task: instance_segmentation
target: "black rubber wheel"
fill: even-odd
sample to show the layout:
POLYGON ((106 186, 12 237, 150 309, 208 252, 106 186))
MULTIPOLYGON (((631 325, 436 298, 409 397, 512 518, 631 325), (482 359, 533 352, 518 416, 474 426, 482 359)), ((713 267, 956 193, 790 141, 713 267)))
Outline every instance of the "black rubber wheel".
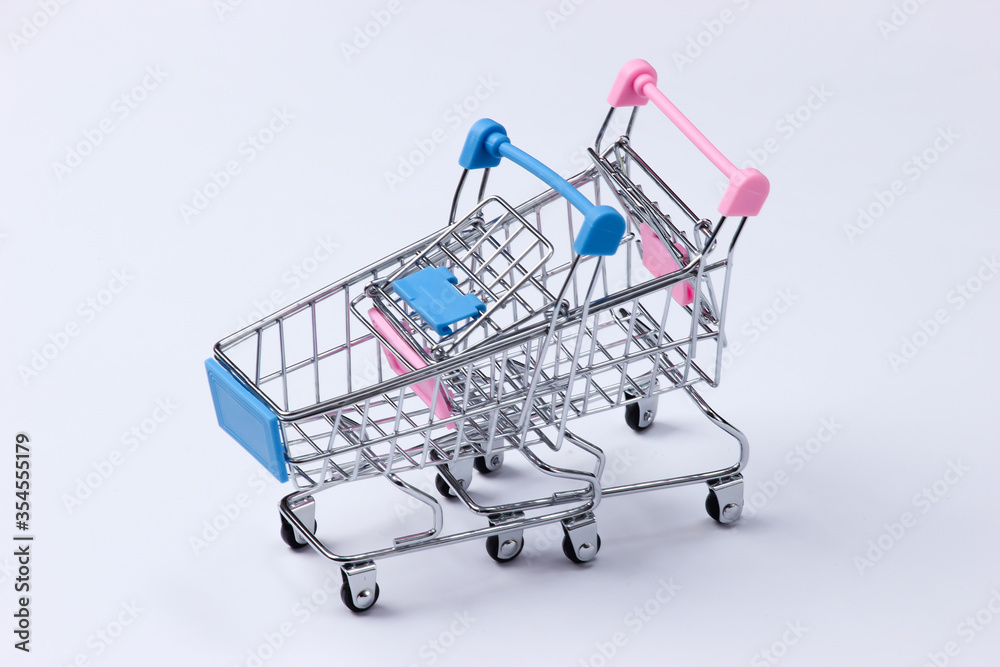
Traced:
MULTIPOLYGON (((582 564, 589 561, 585 561, 580 559, 573 548, 569 535, 568 534, 563 536, 562 548, 565 555, 568 559, 577 564, 582 564)), ((597 537, 597 553, 599 553, 601 546, 601 538, 599 534, 597 537)))
POLYGON ((474 469, 482 474, 490 474, 499 470, 503 462, 503 454, 499 452, 497 453, 493 453, 490 457, 490 463, 487 462, 487 458, 484 456, 475 457, 474 461, 474 469))
POLYGON ((499 552, 500 546, 499 535, 492 535, 487 538, 486 543, 486 548, 487 552, 492 559, 499 563, 508 563, 516 559, 518 555, 522 552, 524 545, 523 538, 520 542, 517 552, 511 556, 507 557, 502 557, 499 552))
POLYGON ((369 606, 362 608, 358 607, 355 603, 349 587, 347 583, 343 583, 341 589, 341 598, 346 607, 355 613, 363 613, 372 609, 377 602, 380 594, 380 589, 377 583, 374 590, 374 598, 372 602, 369 606))
POLYGON ((448 498, 454 498, 458 496, 456 495, 447 482, 441 474, 437 474, 435 478, 435 486, 441 496, 448 498))
MULTIPOLYGON (((294 550, 300 550, 308 546, 308 544, 298 542, 295 537, 295 532, 291 524, 286 520, 284 516, 280 516, 281 520, 280 534, 281 538, 288 546, 294 550)), ((313 533, 315 533, 318 525, 314 520, 313 533)))
MULTIPOLYGON (((641 432, 649 428, 653 424, 651 422, 645 426, 640 426, 640 407, 638 403, 632 403, 625 406, 625 420, 627 425, 633 430, 637 432, 641 432)), ((625 396, 627 400, 632 400, 636 396, 626 391, 625 396)))
POLYGON ((721 510, 719 501, 714 490, 710 489, 705 504, 706 510, 710 517, 716 521, 721 523, 721 510))

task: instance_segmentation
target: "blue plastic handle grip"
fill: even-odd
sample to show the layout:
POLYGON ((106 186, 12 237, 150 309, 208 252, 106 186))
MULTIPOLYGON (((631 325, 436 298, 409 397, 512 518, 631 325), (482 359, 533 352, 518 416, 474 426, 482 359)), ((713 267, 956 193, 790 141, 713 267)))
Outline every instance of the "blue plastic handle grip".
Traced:
POLYGON ((499 165, 503 156, 523 168, 544 182, 569 201, 585 218, 574 244, 574 251, 581 255, 614 255, 626 230, 626 224, 620 213, 611 207, 594 205, 581 192, 551 169, 511 143, 504 127, 495 121, 485 118, 478 121, 471 127, 459 159, 460 165, 467 169, 491 168, 499 165))

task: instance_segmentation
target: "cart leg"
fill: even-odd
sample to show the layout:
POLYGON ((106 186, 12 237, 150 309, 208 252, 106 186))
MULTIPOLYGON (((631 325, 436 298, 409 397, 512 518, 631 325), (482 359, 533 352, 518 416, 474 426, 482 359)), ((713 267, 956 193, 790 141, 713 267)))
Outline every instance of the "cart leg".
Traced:
POLYGON ((374 561, 365 561, 345 565, 341 567, 343 582, 341 593, 342 600, 347 607, 355 612, 363 612, 372 608, 379 597, 379 587, 376 581, 376 567, 374 561))
MULTIPOLYGON (((523 529, 514 529, 498 533, 487 538, 486 547, 488 553, 495 561, 503 563, 511 561, 520 554, 524 546, 523 529)), ((506 515, 490 517, 490 526, 501 526, 507 523, 515 523, 524 519, 524 512, 517 512, 506 515)))
POLYGON ((713 519, 722 524, 729 524, 738 520, 742 514, 744 501, 743 496, 743 477, 738 474, 723 480, 714 480, 709 483, 709 494, 706 500, 706 510, 713 519))
MULTIPOLYGON (((313 497, 309 496, 294 504, 291 508, 296 517, 306 526, 312 526, 314 534, 317 527, 315 516, 315 502, 313 497)), ((309 545, 306 540, 282 515, 281 520, 281 537, 286 544, 293 549, 300 549, 309 545)))
POLYGON ((590 511, 584 514, 562 522, 565 534, 563 542, 563 549, 566 556, 575 563, 582 563, 590 561, 597 555, 601 545, 601 540, 597 530, 596 518, 590 511))
POLYGON ((692 386, 686 386, 685 391, 696 405, 709 420, 736 440, 739 446, 739 461, 733 468, 734 475, 725 477, 726 479, 738 477, 740 472, 747 466, 749 458, 749 445, 746 436, 719 415, 692 386))

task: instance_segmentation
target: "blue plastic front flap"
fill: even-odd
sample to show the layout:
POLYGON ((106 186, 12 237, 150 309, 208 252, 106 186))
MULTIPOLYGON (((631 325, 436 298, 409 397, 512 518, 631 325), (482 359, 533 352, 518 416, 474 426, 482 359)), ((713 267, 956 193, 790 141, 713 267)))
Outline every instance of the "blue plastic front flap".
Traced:
POLYGON ((215 360, 210 358, 205 363, 214 405, 219 425, 276 478, 283 483, 288 481, 281 428, 277 415, 215 360))
POLYGON ((393 290, 430 325, 434 328, 439 335, 445 336, 452 333, 450 325, 468 318, 477 317, 487 309, 485 305, 475 294, 462 294, 455 286, 457 279, 446 267, 428 267, 392 282, 393 290))

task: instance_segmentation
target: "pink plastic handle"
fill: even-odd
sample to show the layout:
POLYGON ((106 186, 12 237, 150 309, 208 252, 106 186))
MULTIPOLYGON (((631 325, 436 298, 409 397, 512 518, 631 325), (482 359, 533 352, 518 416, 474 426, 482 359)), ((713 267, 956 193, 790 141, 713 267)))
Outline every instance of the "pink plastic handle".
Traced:
POLYGON ((719 206, 719 212, 727 216, 754 216, 758 214, 769 193, 769 181, 761 172, 754 168, 739 169, 719 151, 657 87, 657 73, 649 63, 639 58, 629 62, 621 68, 607 100, 613 107, 634 106, 644 106, 650 99, 712 163, 731 181, 719 206))
MULTIPOLYGON (((367 312, 375 330, 389 343, 391 347, 382 346, 389 365, 397 375, 405 375, 411 371, 396 355, 400 356, 414 368, 418 370, 426 366, 426 362, 394 328, 385 316, 377 308, 372 308, 367 312)), ((434 414, 437 419, 444 420, 451 416, 452 412, 449 402, 451 395, 444 387, 438 386, 436 399, 434 390, 436 382, 433 377, 411 385, 415 394, 429 407, 434 406, 434 414)), ((454 429, 456 425, 452 422, 447 424, 448 428, 454 429)))

